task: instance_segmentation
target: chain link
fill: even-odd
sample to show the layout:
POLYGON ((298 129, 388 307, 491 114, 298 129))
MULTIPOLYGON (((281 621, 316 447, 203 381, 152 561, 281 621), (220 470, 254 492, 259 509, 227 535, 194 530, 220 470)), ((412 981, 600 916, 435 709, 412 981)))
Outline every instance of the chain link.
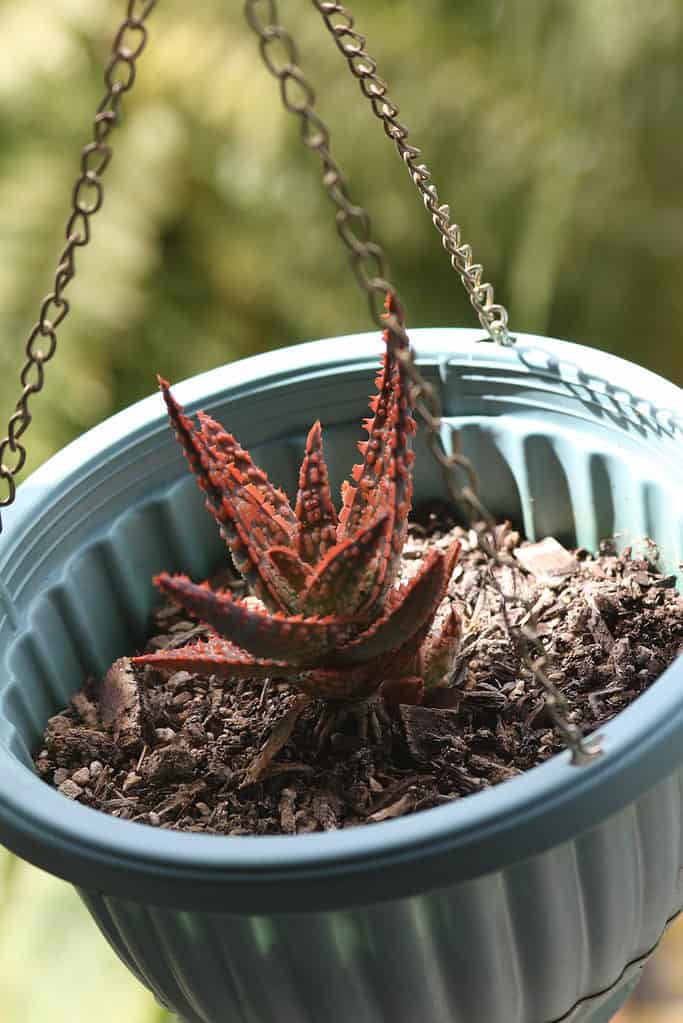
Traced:
MULTIPOLYGON (((371 221, 366 211, 352 202, 340 166, 330 152, 330 131, 315 110, 315 93, 299 66, 298 50, 292 37, 278 20, 277 0, 245 0, 245 17, 258 38, 261 55, 269 72, 279 81, 284 108, 300 119, 301 137, 307 147, 317 153, 323 165, 323 185, 336 207, 337 230, 348 251, 360 286, 368 294, 373 321, 407 346, 394 345, 412 389, 416 415, 424 425, 427 443, 442 470, 449 495, 465 512, 489 564, 486 583, 499 597, 509 638, 518 656, 545 695, 545 702, 554 724, 571 752, 573 764, 583 764, 600 753, 595 739, 585 740, 579 728, 568 720, 568 709, 564 696, 552 680, 552 662, 537 633, 530 607, 526 626, 520 628, 511 624, 506 610, 510 600, 492 569, 506 565, 519 572, 519 564, 497 548, 494 519, 481 500, 477 475, 469 459, 460 450, 460 434, 453 425, 444 423, 438 391, 419 372, 406 335, 403 308, 396 290, 390 282, 388 264, 382 248, 371 238, 371 221), (270 48, 278 44, 286 59, 278 64, 272 57, 270 48), (298 99, 293 100, 288 84, 292 80, 299 86, 298 99), (445 449, 444 428, 450 430, 450 453, 445 449), (389 312, 383 312, 388 295, 393 296, 389 312), (461 487, 458 473, 464 473, 467 481, 461 487), (259 16, 259 9, 266 7, 264 16, 259 16)), ((365 39, 353 30, 353 19, 347 7, 312 0, 328 22, 335 14, 344 13, 343 35, 347 45, 345 55, 357 77, 355 60, 370 61, 371 72, 362 75, 362 84, 375 79, 375 62, 365 55, 365 39), (353 56, 347 48, 352 44, 356 49, 353 56)), ((506 310, 492 304, 493 291, 488 284, 471 289, 472 301, 482 317, 491 312, 491 319, 481 322, 500 343, 509 342, 506 310), (474 299, 483 296, 481 310, 474 299)), ((383 82, 381 118, 392 125, 398 110, 386 97, 386 86, 383 82)), ((463 271, 464 286, 479 278, 481 269, 468 262, 463 271)), ((439 206, 435 188, 425 185, 423 194, 439 206)), ((416 150, 405 143, 407 133, 404 128, 399 143, 409 155, 416 150)), ((471 260, 470 246, 459 246, 459 258, 471 260)), ((449 227, 448 236, 452 241, 460 229, 449 227)), ((434 218, 439 231, 442 219, 434 218)), ((419 175, 419 182, 425 183, 424 173, 419 175)), ((331 23, 336 39, 338 29, 331 23)))
POLYGON ((494 342, 509 346, 515 342, 508 329, 508 312, 504 306, 496 302, 492 284, 483 281, 483 266, 473 262, 472 246, 462 240, 461 227, 451 221, 449 205, 441 203, 436 185, 431 182, 431 173, 425 164, 418 162, 422 150, 408 142, 409 130, 399 119, 400 107, 388 96, 388 84, 377 74, 377 61, 367 53, 366 38, 355 29, 354 16, 348 6, 325 0, 312 0, 354 77, 359 83, 362 93, 369 101, 375 115, 383 124, 385 133, 394 143, 398 152, 405 164, 449 256, 452 267, 459 275, 481 324, 494 342))
MULTIPOLYGON (((119 120, 122 97, 135 84, 136 64, 146 45, 148 34, 145 23, 158 0, 127 0, 125 16, 116 34, 104 76, 106 91, 97 109, 93 124, 93 140, 83 148, 80 161, 80 173, 72 189, 71 210, 65 229, 66 242, 60 254, 52 288, 42 302, 37 321, 31 330, 25 346, 26 361, 19 375, 22 391, 8 424, 7 435, 0 443, 0 484, 5 492, 0 492, 0 509, 9 506, 16 497, 16 478, 26 463, 26 447, 20 440, 32 421, 30 398, 42 390, 44 383, 44 366, 54 355, 57 345, 57 329, 69 312, 70 303, 63 293, 76 275, 76 249, 87 245, 91 236, 90 219, 102 206, 104 194, 101 178, 112 157, 112 149, 107 143, 108 136, 119 120)), ((2 529, 2 515, 0 510, 0 533, 2 529)))

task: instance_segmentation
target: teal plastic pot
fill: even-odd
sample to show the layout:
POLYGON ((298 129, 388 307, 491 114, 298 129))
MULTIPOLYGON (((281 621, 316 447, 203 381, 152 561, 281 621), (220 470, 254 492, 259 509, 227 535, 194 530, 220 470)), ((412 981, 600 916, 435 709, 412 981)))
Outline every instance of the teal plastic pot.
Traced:
MULTIPOLYGON (((232 838, 175 833, 115 819, 64 799, 35 776, 30 757, 48 717, 63 705, 87 673, 102 673, 113 659, 140 642, 153 598, 151 575, 165 567, 202 577, 220 563, 224 551, 169 429, 159 396, 153 396, 96 428, 53 458, 24 484, 0 540, 0 837, 10 850, 76 885, 112 947, 161 1001, 191 1023, 500 1023, 600 1022, 614 1013, 666 925, 683 905, 681 763, 683 759, 683 665, 680 658, 643 697, 603 729, 604 756, 578 769, 564 753, 522 776, 456 803, 371 827, 295 837, 232 838)), ((473 331, 438 329, 413 332, 420 363, 441 394, 447 415, 462 429, 465 449, 480 470, 484 500, 497 515, 512 517, 531 538, 550 534, 594 549, 600 537, 616 532, 628 543, 649 534, 660 544, 665 565, 674 570, 683 552, 683 395, 677 387, 624 361, 571 344, 522 335, 511 350, 485 345, 473 331)), ((232 429, 277 482, 293 492, 306 429, 320 416, 335 484, 350 468, 381 348, 375 334, 318 342, 249 359, 187 381, 175 393, 190 409, 205 408, 232 429)), ((418 437, 416 501, 444 496, 440 473, 418 437)))

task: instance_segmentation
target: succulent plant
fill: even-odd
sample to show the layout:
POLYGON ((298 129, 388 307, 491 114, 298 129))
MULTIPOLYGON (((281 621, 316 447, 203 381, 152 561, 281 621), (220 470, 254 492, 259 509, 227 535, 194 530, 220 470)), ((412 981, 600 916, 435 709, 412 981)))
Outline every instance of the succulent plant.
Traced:
POLYGON ((457 541, 446 551, 432 549, 411 581, 395 586, 411 508, 414 421, 407 378, 392 337, 385 331, 385 352, 370 407, 372 415, 363 422, 369 438, 358 444, 362 459, 343 486, 339 516, 332 502, 319 421, 308 434, 294 509, 232 435, 210 416, 200 412, 198 429, 175 400, 166 381, 158 378, 172 425, 239 571, 254 595, 240 599, 205 582, 197 585, 184 576, 163 573, 154 580, 161 591, 213 629, 210 638, 179 649, 161 651, 134 658, 136 664, 171 670, 185 669, 228 677, 283 677, 304 693, 328 701, 363 701, 380 691, 389 702, 419 703, 425 688, 437 685, 449 674, 459 642, 460 620, 453 606, 448 608, 436 633, 431 631, 460 550, 457 541))

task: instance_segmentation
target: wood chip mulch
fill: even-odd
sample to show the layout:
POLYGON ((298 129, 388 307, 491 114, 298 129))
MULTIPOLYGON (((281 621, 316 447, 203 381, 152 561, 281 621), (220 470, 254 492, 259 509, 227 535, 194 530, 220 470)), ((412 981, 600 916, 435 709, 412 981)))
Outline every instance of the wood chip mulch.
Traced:
MULTIPOLYGON (((179 671, 167 677, 148 669, 134 672, 126 658, 116 662, 104 680, 90 679, 64 710, 49 721, 34 763, 40 776, 66 797, 122 818, 164 828, 235 835, 315 832, 381 821, 461 799, 529 769, 563 748, 533 678, 520 662, 507 636, 499 596, 483 585, 489 568, 473 534, 461 530, 441 511, 433 511, 414 522, 404 550, 402 577, 413 575, 431 545, 446 546, 454 535, 462 540, 463 550, 448 593, 464 617, 463 641, 449 688, 431 693, 429 706, 394 709, 379 738, 363 739, 352 717, 320 748, 313 735, 320 708, 315 702, 300 709, 296 689, 284 682, 223 681, 179 671), (285 735, 295 719, 294 731, 282 749, 277 734, 285 735)), ((570 553, 553 540, 520 545, 519 535, 506 524, 497 528, 497 543, 511 563, 496 572, 498 585, 512 596, 507 613, 512 623, 524 625, 532 606, 538 630, 553 659, 553 680, 567 699, 570 720, 589 733, 601 727, 648 688, 683 649, 683 599, 675 589, 675 577, 659 573, 652 544, 642 556, 606 543, 595 557, 583 550, 570 553)), ((155 612, 147 650, 184 645, 206 631, 167 603, 155 612)))

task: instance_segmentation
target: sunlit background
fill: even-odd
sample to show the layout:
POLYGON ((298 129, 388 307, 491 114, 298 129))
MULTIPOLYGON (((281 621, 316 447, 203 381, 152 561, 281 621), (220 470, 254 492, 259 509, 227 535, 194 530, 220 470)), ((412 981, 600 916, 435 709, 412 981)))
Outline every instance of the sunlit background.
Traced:
MULTIPOLYGON (((619 353, 681 383, 683 379, 683 142, 683 3, 668 0, 356 0, 356 16, 439 187, 511 313, 513 329, 569 338, 619 353)), ((301 148, 295 124, 280 110, 276 85, 259 63, 256 42, 243 22, 241 3, 164 1, 150 20, 151 40, 114 140, 116 155, 106 174, 106 204, 95 219, 92 249, 79 253, 78 278, 68 292, 73 305, 28 437, 31 469, 79 432, 151 391, 156 369, 174 380, 270 347, 370 328, 368 314, 335 234, 331 207, 321 190, 316 159, 301 148)), ((78 158, 102 92, 102 66, 124 0, 0 0, 0 408, 3 418, 13 410, 23 343, 54 269, 78 158)), ((156 1023, 167 1018, 111 954, 70 888, 0 852, 0 1005, 6 1023, 156 1023)), ((281 3, 282 19, 296 31, 305 67, 320 90, 320 110, 332 125, 335 152, 348 173, 352 194, 371 210, 377 236, 386 248, 413 325, 473 325, 472 312, 404 169, 348 73, 311 3, 281 3)), ((671 929, 623 1023, 683 1023, 683 929, 671 929)))

